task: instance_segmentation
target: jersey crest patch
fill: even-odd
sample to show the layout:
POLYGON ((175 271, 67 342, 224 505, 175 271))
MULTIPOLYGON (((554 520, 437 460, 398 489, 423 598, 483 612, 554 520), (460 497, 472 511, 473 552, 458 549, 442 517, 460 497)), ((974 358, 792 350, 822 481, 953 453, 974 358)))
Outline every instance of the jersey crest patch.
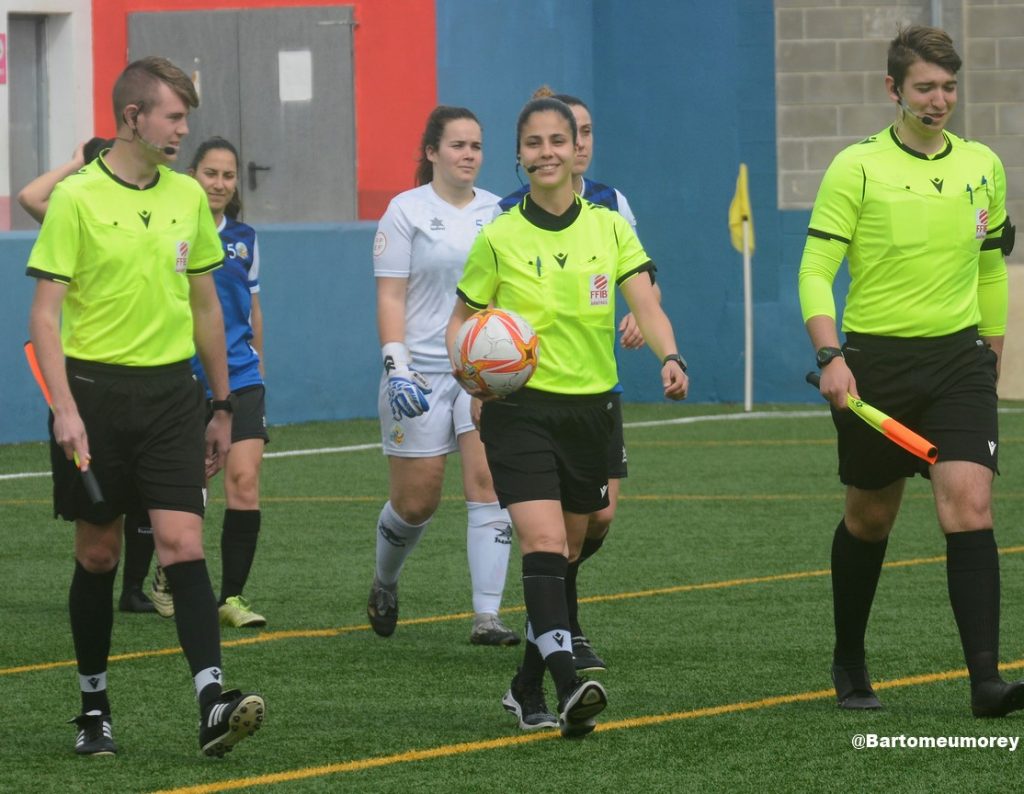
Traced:
POLYGON ((590 277, 590 306, 604 306, 609 305, 609 277, 605 274, 595 274, 590 277))
POLYGON ((373 246, 373 255, 376 257, 382 255, 386 248, 387 243, 385 234, 381 231, 378 231, 375 236, 373 246))
POLYGON ((178 273, 186 273, 189 258, 190 246, 188 241, 179 241, 176 245, 176 250, 175 271, 178 273))
POLYGON ((988 230, 988 214, 987 209, 981 208, 976 211, 976 230, 975 239, 983 239, 987 236, 988 230))

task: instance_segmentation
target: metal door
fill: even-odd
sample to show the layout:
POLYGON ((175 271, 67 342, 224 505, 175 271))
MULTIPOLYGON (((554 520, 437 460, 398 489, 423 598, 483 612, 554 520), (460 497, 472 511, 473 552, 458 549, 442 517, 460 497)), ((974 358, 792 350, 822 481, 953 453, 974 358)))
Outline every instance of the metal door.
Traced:
POLYGON ((129 17, 129 57, 133 60, 148 54, 163 54, 194 77, 200 92, 201 106, 190 118, 190 135, 179 157, 179 170, 186 169, 197 146, 210 135, 223 135, 239 147, 244 217, 250 223, 354 220, 356 216, 355 136, 352 55, 352 12, 349 6, 232 11, 141 13, 129 17))
POLYGON ((239 146, 242 121, 239 104, 237 57, 238 21, 236 12, 211 11, 200 13, 138 13, 129 15, 129 60, 133 61, 148 55, 157 55, 167 58, 193 78, 200 98, 199 109, 191 113, 189 119, 189 134, 184 141, 175 167, 182 171, 187 169, 198 146, 205 139, 215 135, 221 136, 239 146))
MULTIPOLYGON (((10 119, 9 128, 10 196, 15 196, 26 184, 50 168, 47 164, 48 94, 48 80, 46 68, 46 16, 12 15, 8 19, 8 54, 10 119)), ((32 229, 39 225, 13 200, 10 215, 11 229, 32 229)), ((72 152, 68 151, 60 163, 70 160, 72 152)))

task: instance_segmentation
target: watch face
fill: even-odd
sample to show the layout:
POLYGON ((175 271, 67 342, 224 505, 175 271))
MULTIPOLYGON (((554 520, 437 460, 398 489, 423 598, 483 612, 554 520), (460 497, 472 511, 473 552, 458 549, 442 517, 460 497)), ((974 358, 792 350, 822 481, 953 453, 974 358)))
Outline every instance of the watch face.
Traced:
POLYGON ((817 351, 817 362, 819 367, 823 367, 832 361, 833 359, 842 355, 841 349, 835 348, 823 348, 817 351))

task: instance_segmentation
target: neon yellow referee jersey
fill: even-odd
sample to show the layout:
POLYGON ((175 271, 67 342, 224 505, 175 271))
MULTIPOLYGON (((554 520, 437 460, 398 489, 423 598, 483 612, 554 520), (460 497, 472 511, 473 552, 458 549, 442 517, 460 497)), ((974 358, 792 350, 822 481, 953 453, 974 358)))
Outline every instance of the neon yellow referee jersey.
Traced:
POLYGON ((68 285, 62 308, 61 338, 65 356, 127 366, 156 366, 189 359, 195 353, 187 277, 215 270, 224 255, 205 193, 194 179, 160 166, 155 181, 143 190, 119 180, 99 158, 59 183, 53 191, 41 230, 28 261, 27 275, 68 285))
POLYGON ((839 152, 826 172, 814 206, 799 275, 801 306, 804 320, 817 315, 836 317, 831 285, 845 254, 848 259, 851 282, 842 323, 843 330, 898 337, 930 337, 947 335, 978 323, 982 335, 1001 335, 1005 331, 1007 308, 1007 275, 999 240, 1007 225, 1005 172, 999 158, 985 145, 946 133, 946 147, 931 158, 904 146, 891 127, 839 152))
POLYGON ((539 208, 527 194, 521 202, 482 228, 472 247, 456 292, 470 307, 478 310, 491 305, 517 312, 531 324, 540 339, 539 367, 530 381, 529 388, 561 394, 596 394, 613 389, 618 381, 614 350, 615 330, 615 286, 654 267, 628 222, 621 214, 577 197, 574 204, 563 216, 554 216, 539 208))

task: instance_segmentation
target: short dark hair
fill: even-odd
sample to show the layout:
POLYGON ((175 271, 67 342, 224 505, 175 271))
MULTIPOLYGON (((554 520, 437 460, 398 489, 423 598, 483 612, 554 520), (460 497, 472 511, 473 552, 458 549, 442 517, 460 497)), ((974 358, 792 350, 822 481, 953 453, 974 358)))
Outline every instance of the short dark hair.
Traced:
POLYGON ((447 124, 452 121, 462 119, 474 121, 479 125, 479 121, 470 109, 462 107, 439 105, 429 114, 419 147, 419 155, 415 178, 415 185, 420 186, 430 183, 433 177, 433 163, 428 159, 426 151, 428 147, 437 150, 447 124))
POLYGON ((83 155, 85 164, 88 164, 95 160, 103 150, 108 149, 113 146, 114 139, 109 139, 98 137, 93 137, 83 145, 83 155))
MULTIPOLYGON (((191 161, 190 169, 193 173, 198 170, 199 165, 208 153, 213 150, 226 150, 232 154, 236 162, 236 173, 238 169, 240 160, 236 147, 228 140, 219 136, 214 136, 200 143, 191 161)), ((238 172, 235 191, 225 208, 225 215, 235 220, 239 219, 242 213, 242 205, 240 194, 241 174, 238 172)))
POLYGON ((141 113, 147 104, 154 101, 158 85, 163 82, 191 109, 199 106, 199 98, 192 80, 179 68, 165 58, 154 56, 149 56, 128 64, 115 83, 113 91, 113 108, 117 127, 126 122, 124 112, 126 107, 133 104, 138 106, 141 113))
POLYGON ((887 60, 887 75, 892 77, 897 90, 901 88, 909 67, 919 60, 937 65, 955 75, 961 67, 962 61, 955 49, 951 37, 941 29, 924 26, 912 26, 899 29, 896 36, 890 43, 887 60))
POLYGON ((570 108, 565 102, 552 96, 533 99, 526 103, 518 116, 516 132, 516 153, 519 153, 522 130, 532 114, 542 112, 553 111, 563 116, 569 124, 574 145, 578 137, 578 131, 575 117, 570 108))

